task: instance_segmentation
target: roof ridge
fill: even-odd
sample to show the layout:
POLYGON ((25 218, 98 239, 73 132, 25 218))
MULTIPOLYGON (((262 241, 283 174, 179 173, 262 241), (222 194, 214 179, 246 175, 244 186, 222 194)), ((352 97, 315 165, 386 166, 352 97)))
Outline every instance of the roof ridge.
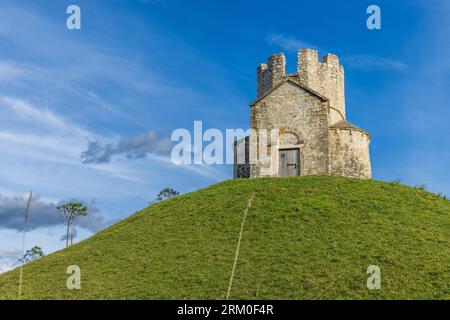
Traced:
POLYGON ((260 97, 253 101, 250 105, 251 106, 255 105, 257 103, 266 97, 281 86, 282 85, 287 82, 290 82, 294 84, 308 92, 316 96, 322 100, 323 101, 329 101, 329 99, 320 94, 314 90, 298 82, 297 80, 287 76, 279 83, 273 87, 260 97))

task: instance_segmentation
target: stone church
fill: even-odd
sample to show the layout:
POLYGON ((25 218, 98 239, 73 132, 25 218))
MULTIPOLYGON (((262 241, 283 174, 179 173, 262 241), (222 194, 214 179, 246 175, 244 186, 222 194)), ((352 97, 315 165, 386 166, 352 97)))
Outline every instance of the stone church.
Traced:
POLYGON ((318 175, 335 175, 366 179, 371 178, 371 167, 369 151, 370 133, 346 121, 346 112, 344 88, 344 70, 336 55, 327 54, 319 61, 317 50, 299 49, 298 54, 297 74, 286 74, 286 63, 284 54, 275 54, 270 57, 267 64, 260 64, 257 70, 257 96, 255 101, 251 103, 251 132, 249 136, 234 143, 234 178, 318 175))

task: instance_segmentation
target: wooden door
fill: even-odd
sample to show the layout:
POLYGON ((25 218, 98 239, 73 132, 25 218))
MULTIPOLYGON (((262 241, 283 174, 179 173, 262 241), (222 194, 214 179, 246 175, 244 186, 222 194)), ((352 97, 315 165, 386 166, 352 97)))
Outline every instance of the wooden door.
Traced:
POLYGON ((278 176, 300 176, 300 162, 299 149, 280 149, 279 152, 279 165, 278 176))

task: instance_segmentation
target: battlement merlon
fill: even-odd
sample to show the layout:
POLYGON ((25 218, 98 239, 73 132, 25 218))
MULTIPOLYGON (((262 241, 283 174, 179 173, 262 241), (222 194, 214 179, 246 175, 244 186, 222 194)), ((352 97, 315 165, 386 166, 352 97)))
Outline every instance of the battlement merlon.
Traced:
POLYGON ((327 54, 323 56, 321 61, 322 63, 333 64, 336 66, 339 66, 339 59, 336 55, 329 53, 327 53, 327 54))
POLYGON ((272 83, 272 87, 276 86, 279 82, 283 81, 286 77, 286 61, 285 57, 283 53, 277 53, 279 54, 274 54, 269 57, 268 64, 268 69, 270 78, 272 83))
POLYGON ((267 64, 260 64, 257 69, 257 95, 258 99, 260 97, 271 88, 271 83, 269 77, 268 67, 267 64))
POLYGON ((285 79, 286 79, 286 61, 285 57, 283 53, 278 53, 270 56, 267 64, 260 64, 257 69, 257 96, 258 98, 262 96, 272 88, 285 79))
POLYGON ((313 67, 319 67, 320 65, 319 63, 331 65, 338 67, 340 66, 339 64, 339 60, 338 56, 334 54, 328 53, 322 57, 321 61, 319 62, 318 50, 310 49, 299 49, 298 52, 298 68, 299 68, 303 65, 307 65, 313 67))
POLYGON ((298 65, 300 65, 300 63, 304 63, 304 64, 308 63, 311 64, 315 64, 319 63, 318 54, 318 50, 308 49, 299 49, 298 52, 298 65))

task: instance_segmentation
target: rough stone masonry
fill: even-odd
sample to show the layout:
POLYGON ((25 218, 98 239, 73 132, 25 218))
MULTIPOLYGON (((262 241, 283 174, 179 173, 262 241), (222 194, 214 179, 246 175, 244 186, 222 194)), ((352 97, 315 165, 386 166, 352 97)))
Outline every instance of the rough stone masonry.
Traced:
POLYGON ((260 64, 257 69, 257 96, 255 101, 251 103, 251 135, 234 143, 234 178, 251 178, 269 176, 335 175, 366 179, 371 178, 371 167, 369 151, 370 133, 346 121, 346 112, 344 88, 344 70, 336 55, 327 54, 319 61, 317 50, 299 49, 298 54, 297 74, 286 74, 285 54, 275 54, 270 57, 267 64, 260 64), (275 138, 261 133, 276 132, 275 138))

